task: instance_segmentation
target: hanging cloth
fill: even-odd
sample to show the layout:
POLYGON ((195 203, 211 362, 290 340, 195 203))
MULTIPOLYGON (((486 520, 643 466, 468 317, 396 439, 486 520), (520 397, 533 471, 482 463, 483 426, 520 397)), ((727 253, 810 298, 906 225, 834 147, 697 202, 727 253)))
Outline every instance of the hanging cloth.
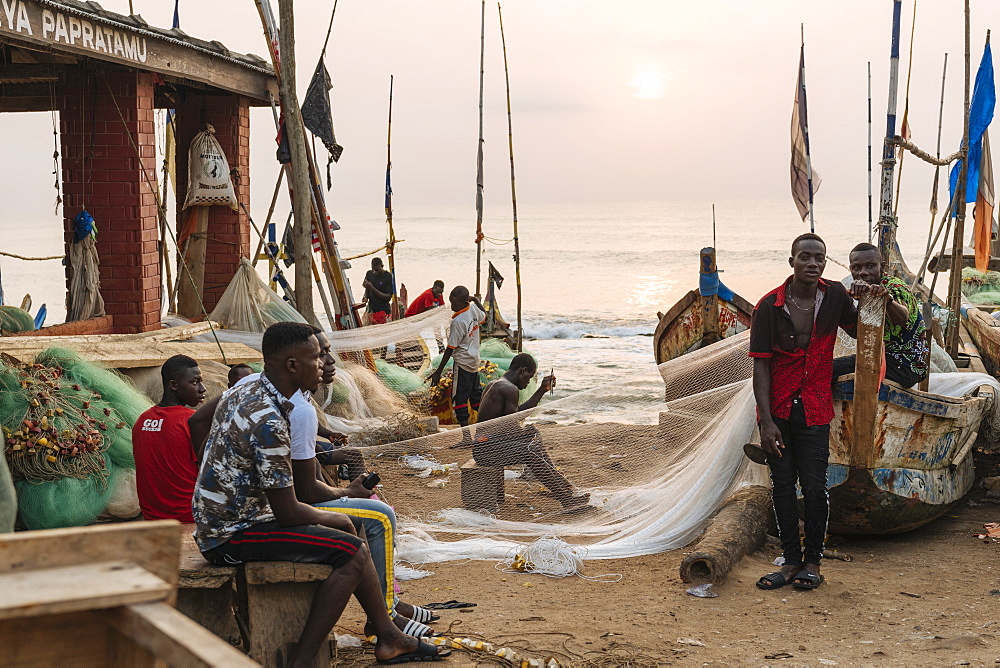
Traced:
POLYGON ((84 209, 73 220, 73 243, 69 246, 68 259, 70 270, 70 284, 67 296, 67 322, 88 319, 105 315, 104 302, 100 292, 99 258, 96 247, 96 226, 92 215, 84 209))
POLYGON ((328 72, 321 57, 317 65, 307 90, 301 109, 303 123, 308 130, 321 139, 329 154, 327 166, 327 189, 331 188, 332 184, 330 171, 331 163, 339 161, 344 148, 338 144, 335 137, 332 118, 332 110, 329 98, 329 92, 332 88, 332 83, 328 72))

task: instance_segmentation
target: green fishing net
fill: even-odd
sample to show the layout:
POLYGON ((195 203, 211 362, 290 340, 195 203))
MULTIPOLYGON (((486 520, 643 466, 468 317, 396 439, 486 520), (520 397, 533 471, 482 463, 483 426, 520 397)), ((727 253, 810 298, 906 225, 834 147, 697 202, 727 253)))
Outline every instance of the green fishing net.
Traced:
MULTIPOLYGON (((0 457, 0 533, 13 532, 17 511, 17 502, 14 484, 7 465, 5 457, 0 457)), ((4 449, 5 443, 2 431, 0 431, 0 450, 4 449)))
POLYGON ((375 360, 379 379, 389 388, 405 396, 424 387, 424 381, 419 375, 405 368, 379 358, 375 360))
POLYGON ((116 487, 119 476, 134 468, 131 440, 131 427, 142 412, 151 406, 151 402, 119 374, 82 359, 71 350, 51 348, 39 354, 33 363, 23 363, 6 356, 0 359, 0 424, 5 440, 4 455, 16 485, 19 509, 23 523, 30 529, 76 526, 92 522, 105 509, 116 487))
POLYGON ((0 329, 10 332, 18 332, 31 331, 35 330, 34 320, 32 316, 26 311, 17 307, 6 305, 0 305, 0 329))
POLYGON ((994 305, 1000 305, 1000 272, 992 271, 981 272, 971 267, 965 267, 962 271, 962 280, 961 289, 964 296, 973 304, 994 305))

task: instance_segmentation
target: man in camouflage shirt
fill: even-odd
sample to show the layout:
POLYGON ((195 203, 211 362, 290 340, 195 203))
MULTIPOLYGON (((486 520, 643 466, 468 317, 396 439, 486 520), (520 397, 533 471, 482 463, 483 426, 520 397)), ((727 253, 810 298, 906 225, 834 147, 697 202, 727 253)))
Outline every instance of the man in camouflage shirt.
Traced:
MULTIPOLYGON (((919 312, 918 302, 904 281, 894 277, 885 275, 881 254, 877 247, 869 243, 860 243, 852 250, 849 257, 850 271, 855 282, 862 282, 882 289, 872 294, 888 295, 885 314, 884 339, 886 363, 886 379, 909 388, 926 378, 928 371, 926 329, 919 312)), ((833 359, 833 375, 835 379, 841 375, 854 372, 856 357, 852 356, 833 359)))
POLYGON ((293 487, 288 416, 293 406, 289 398, 300 390, 316 391, 322 379, 323 356, 312 326, 299 323, 277 323, 266 330, 261 344, 266 367, 260 378, 230 390, 220 401, 213 418, 192 503, 196 526, 195 539, 207 561, 225 566, 251 561, 289 561, 332 565, 331 574, 317 590, 309 616, 294 651, 283 661, 286 666, 311 665, 353 593, 361 604, 378 639, 375 654, 379 662, 444 658, 449 652, 403 634, 389 618, 371 558, 348 515, 321 510, 297 501, 293 487))

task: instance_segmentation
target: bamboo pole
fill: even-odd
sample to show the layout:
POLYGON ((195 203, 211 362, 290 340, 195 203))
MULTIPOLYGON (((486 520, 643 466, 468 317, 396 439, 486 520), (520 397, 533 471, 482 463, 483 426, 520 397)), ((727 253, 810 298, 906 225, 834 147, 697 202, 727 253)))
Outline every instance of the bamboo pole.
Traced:
POLYGON ((483 120, 484 74, 485 34, 485 0, 482 0, 481 21, 481 47, 480 70, 479 105, 479 133, 477 155, 477 180, 476 203, 477 220, 476 229, 476 283, 475 296, 480 299, 481 293, 482 253, 482 244, 484 237, 482 228, 484 179, 483 174, 483 149, 484 143, 483 120))
POLYGON ((871 242, 873 237, 873 209, 872 186, 872 104, 871 81, 871 62, 868 60, 867 69, 868 96, 867 100, 868 122, 868 144, 867 146, 868 164, 868 241, 871 242))
POLYGON ((801 59, 800 80, 802 89, 801 96, 803 103, 799 111, 801 115, 804 134, 804 142, 806 159, 809 205, 810 232, 815 232, 814 208, 814 188, 808 125, 807 106, 805 103, 807 99, 806 92, 805 64, 804 59, 804 24, 800 24, 802 54, 801 59))
POLYGON ((385 210, 387 229, 386 253, 392 282, 391 305, 391 312, 394 319, 398 319, 401 317, 398 300, 394 255, 394 248, 396 241, 394 232, 392 203, 391 176, 391 133, 393 90, 394 77, 390 75, 389 105, 388 112, 387 139, 387 157, 385 181, 385 210))
MULTIPOLYGON (((909 139, 908 132, 908 111, 913 62, 913 45, 915 30, 917 1, 914 0, 909 49, 907 78, 904 102, 904 111, 902 121, 902 128, 904 132, 904 138, 909 139)), ((896 217, 898 210, 902 177, 903 159, 905 155, 905 151, 900 147, 898 162, 898 172, 896 175, 896 192, 893 213, 896 217)))
MULTIPOLYGON (((279 46, 281 54, 279 88, 293 166, 308 164, 305 130, 302 122, 295 84, 296 78, 294 23, 294 0, 278 0, 280 25, 279 46)), ((311 186, 307 172, 300 168, 290 173, 294 216, 293 230, 295 262, 295 288, 296 308, 310 323, 316 318, 313 306, 311 263, 312 259, 312 229, 310 193, 311 186)))
POLYGON ((946 342, 947 351, 953 358, 957 356, 959 341, 959 319, 961 300, 961 274, 964 251, 964 225, 967 205, 966 198, 969 148, 971 55, 970 13, 969 0, 964 0, 965 22, 965 65, 963 130, 962 151, 963 155, 955 195, 955 210, 956 210, 951 272, 949 280, 949 295, 948 304, 951 314, 946 342))
MULTIPOLYGON (((940 166, 935 166, 935 171, 932 190, 931 200, 929 209, 931 216, 930 228, 925 256, 929 256, 933 243, 931 237, 933 233, 934 221, 938 212, 938 194, 940 178, 940 166)), ((936 157, 940 160, 942 130, 943 124, 943 110, 944 104, 948 54, 944 53, 944 58, 939 109, 939 119, 936 150, 936 157)), ((923 269, 917 279, 922 278, 923 269)))
MULTIPOLYGON (((522 315, 522 287, 520 270, 521 266, 521 261, 519 249, 519 237, 516 198, 516 190, 512 127, 512 120, 508 64, 502 18, 502 10, 499 2, 498 9, 504 64, 506 92, 511 183, 515 272, 517 299, 517 325, 516 348, 518 352, 522 352, 523 340, 522 315)), ((497 304, 493 303, 494 311, 497 304)))

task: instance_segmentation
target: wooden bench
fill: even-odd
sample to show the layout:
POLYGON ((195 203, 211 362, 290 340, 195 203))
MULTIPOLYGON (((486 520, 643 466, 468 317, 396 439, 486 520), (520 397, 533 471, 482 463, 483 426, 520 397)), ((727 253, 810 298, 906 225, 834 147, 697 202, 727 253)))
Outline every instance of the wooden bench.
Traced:
MULTIPOLYGON (((282 665, 279 656, 291 644, 297 642, 304 626, 318 585, 330 575, 331 566, 288 562, 255 562, 234 566, 216 566, 206 561, 198 549, 191 534, 192 525, 186 525, 182 545, 177 607, 181 612, 230 643, 242 645, 252 659, 264 666, 282 665)), ((331 634, 328 654, 322 651, 316 665, 328 667, 335 645, 331 634)))
POLYGON ((485 510, 493 512, 505 501, 505 488, 504 467, 479 466, 472 458, 460 467, 461 481, 461 495, 464 507, 470 510, 485 510))

